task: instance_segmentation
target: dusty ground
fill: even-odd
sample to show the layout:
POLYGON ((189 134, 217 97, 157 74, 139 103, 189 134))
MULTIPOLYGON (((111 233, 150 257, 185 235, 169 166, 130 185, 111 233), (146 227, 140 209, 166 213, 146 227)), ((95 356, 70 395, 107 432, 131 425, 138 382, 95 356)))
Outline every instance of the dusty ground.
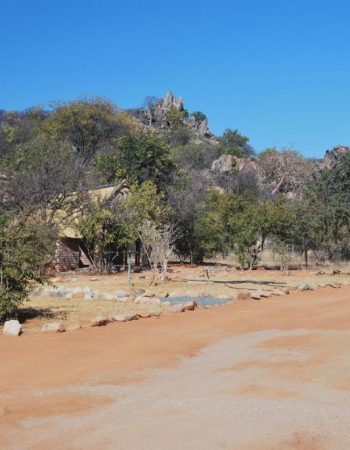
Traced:
MULTIPOLYGON (((0 336, 0 449, 146 449, 315 450, 348 450, 350 446, 350 285, 338 289, 327 288, 257 301, 241 300, 228 305, 208 310, 204 309, 126 323, 116 323, 100 328, 86 328, 73 332, 55 335, 28 332, 19 338, 0 336)), ((276 274, 254 272, 241 274, 219 273, 215 275, 216 281, 240 281, 238 287, 255 287, 258 279, 268 290, 271 281, 295 285, 306 277, 311 284, 325 281, 326 277, 299 272, 288 277, 276 274)), ((204 287, 221 293, 221 282, 204 287)), ((188 289, 198 289, 196 283, 188 289)), ((177 274, 184 279, 185 272, 177 274)), ((345 274, 341 281, 348 282, 345 274)))

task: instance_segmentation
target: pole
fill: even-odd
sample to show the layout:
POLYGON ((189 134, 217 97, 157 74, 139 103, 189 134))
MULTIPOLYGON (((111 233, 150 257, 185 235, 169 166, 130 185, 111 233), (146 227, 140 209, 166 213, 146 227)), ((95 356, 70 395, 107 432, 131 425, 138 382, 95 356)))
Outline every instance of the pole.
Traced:
POLYGON ((131 285, 131 252, 129 248, 128 253, 127 261, 128 265, 128 284, 131 285))

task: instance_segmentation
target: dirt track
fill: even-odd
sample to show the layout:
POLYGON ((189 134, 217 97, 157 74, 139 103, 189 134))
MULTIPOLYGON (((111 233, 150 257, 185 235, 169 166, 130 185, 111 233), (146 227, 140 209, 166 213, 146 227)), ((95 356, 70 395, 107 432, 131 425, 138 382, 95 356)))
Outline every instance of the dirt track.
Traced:
POLYGON ((0 352, 2 359, 0 370, 0 448, 13 449, 152 449, 319 450, 349 450, 350 443, 350 286, 339 289, 323 289, 260 301, 244 300, 222 307, 120 324, 112 324, 104 328, 93 328, 57 335, 30 334, 20 338, 0 337, 0 352))

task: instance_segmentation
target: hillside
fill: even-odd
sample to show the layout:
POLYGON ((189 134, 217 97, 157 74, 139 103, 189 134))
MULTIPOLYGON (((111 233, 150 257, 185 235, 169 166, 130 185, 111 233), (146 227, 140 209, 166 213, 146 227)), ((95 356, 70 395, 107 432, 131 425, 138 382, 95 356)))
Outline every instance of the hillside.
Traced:
POLYGON ((310 160, 295 150, 268 148, 257 155, 247 138, 234 129, 228 129, 219 137, 210 132, 207 115, 200 111, 187 112, 183 99, 169 93, 163 98, 147 98, 143 107, 123 111, 107 99, 91 98, 56 104, 50 111, 35 107, 22 111, 0 112, 0 224, 1 228, 0 257, 6 264, 2 273, 8 279, 5 291, 3 315, 7 315, 25 298, 33 280, 40 281, 43 268, 61 268, 60 255, 68 253, 75 262, 74 268, 88 264, 91 270, 108 273, 119 271, 130 265, 130 254, 137 271, 146 265, 152 269, 154 278, 165 279, 170 256, 193 263, 203 263, 206 259, 233 256, 241 269, 257 268, 267 247, 276 257, 282 268, 287 269, 293 255, 303 256, 306 266, 310 258, 318 264, 350 259, 350 147, 340 146, 327 151, 322 161, 310 160), (104 199, 96 194, 100 188, 127 185, 127 195, 117 199, 104 199), (73 230, 68 237, 62 236, 61 229, 73 230), (19 289, 15 297, 11 296, 12 289, 19 289), (22 281, 18 288, 18 276, 22 281))

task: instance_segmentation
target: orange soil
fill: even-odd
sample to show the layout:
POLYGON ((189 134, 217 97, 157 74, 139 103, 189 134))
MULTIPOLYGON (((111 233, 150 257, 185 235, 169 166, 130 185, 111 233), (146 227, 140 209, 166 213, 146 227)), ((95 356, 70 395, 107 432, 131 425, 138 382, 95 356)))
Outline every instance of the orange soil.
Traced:
MULTIPOLYGON (((114 323, 104 327, 83 329, 78 331, 52 335, 34 334, 22 335, 19 339, 0 335, 0 351, 2 363, 0 367, 0 421, 6 428, 19 429, 23 419, 55 414, 71 414, 82 410, 100 407, 108 403, 107 399, 84 394, 54 392, 67 386, 78 384, 109 384, 132 383, 144 380, 144 370, 165 367, 174 367, 181 358, 195 355, 205 346, 226 337, 270 329, 288 330, 297 329, 348 330, 350 322, 350 286, 339 289, 328 288, 310 292, 297 293, 282 297, 274 297, 260 301, 242 300, 232 304, 216 308, 163 316, 159 319, 154 318, 125 323, 114 323), (52 394, 40 399, 40 389, 50 389, 52 394)), ((350 343, 341 336, 323 336, 321 343, 318 336, 312 334, 307 336, 278 337, 265 342, 260 348, 276 348, 289 346, 307 351, 312 349, 315 354, 314 359, 307 364, 296 364, 284 366, 280 363, 269 363, 269 370, 284 377, 303 382, 315 378, 320 365, 341 357, 350 343)), ((294 397, 288 390, 262 393, 259 386, 246 386, 240 394, 294 397)), ((348 372, 340 373, 335 379, 325 378, 320 381, 349 391, 348 372)), ((300 436, 295 436, 295 442, 286 443, 286 448, 307 449, 318 448, 317 443, 311 442, 305 447, 300 436)), ((251 360, 237 365, 231 370, 243 370, 248 367, 260 366, 263 362, 251 360)), ((0 436, 0 448, 6 448, 12 444, 1 431, 0 436)))

